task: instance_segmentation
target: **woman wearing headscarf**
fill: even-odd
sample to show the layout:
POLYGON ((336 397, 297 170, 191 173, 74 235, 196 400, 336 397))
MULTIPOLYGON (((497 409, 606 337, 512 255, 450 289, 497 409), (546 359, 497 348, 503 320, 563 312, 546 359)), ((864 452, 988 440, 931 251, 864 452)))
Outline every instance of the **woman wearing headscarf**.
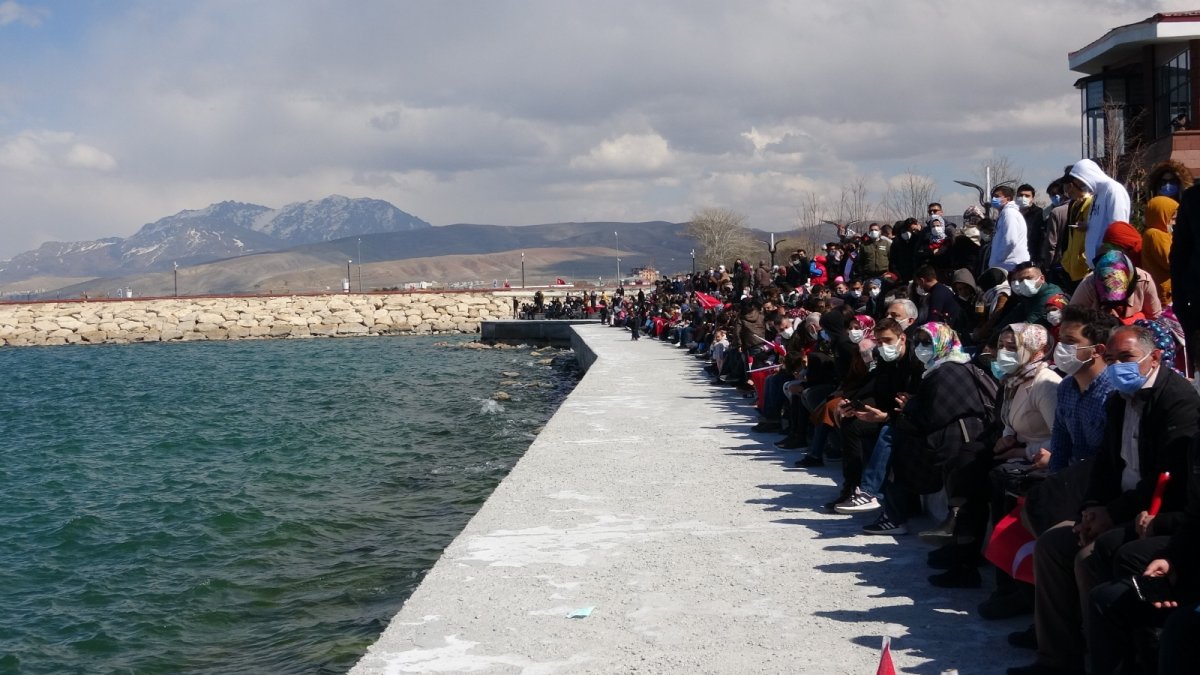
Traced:
MULTIPOLYGON (((898 526, 904 517, 896 508, 910 493, 927 494, 942 489, 945 468, 955 465, 960 454, 973 451, 968 447, 987 433, 994 417, 996 382, 970 363, 970 357, 963 351, 957 334, 946 324, 931 322, 920 326, 913 332, 914 356, 926 366, 915 395, 904 402, 901 412, 894 417, 893 424, 897 438, 894 459, 895 482, 885 489, 889 492, 884 501, 887 519, 898 526)), ((938 585, 940 580, 935 577, 930 581, 938 585)))
POLYGON ((1141 267, 1153 277, 1161 304, 1171 304, 1172 298, 1169 258, 1173 239, 1173 230, 1179 205, 1175 199, 1165 196, 1156 196, 1147 203, 1145 214, 1145 230, 1142 236, 1142 258, 1141 267))
POLYGON ((1102 244, 1102 252, 1115 247, 1126 253, 1137 267, 1141 265, 1142 240, 1142 234, 1127 222, 1118 221, 1111 224, 1104 237, 1102 244))
POLYGON ((1119 250, 1108 250, 1097 259, 1094 270, 1083 279, 1070 300, 1071 305, 1087 307, 1110 313, 1127 325, 1140 318, 1155 319, 1161 314, 1162 308, 1152 277, 1144 270, 1136 267, 1125 253, 1119 250))
MULTIPOLYGON (((952 483, 968 504, 959 512, 957 539, 982 542, 988 523, 988 504, 990 496, 992 521, 997 523, 1010 506, 1003 493, 1010 487, 1004 478, 1010 474, 1007 466, 997 469, 1000 478, 994 482, 988 476, 995 462, 1014 462, 1022 464, 1025 470, 1049 466, 1050 444, 1057 400, 1057 388, 1062 378, 1048 365, 1047 356, 1051 349, 1051 342, 1046 328, 1038 324, 1014 323, 1001 330, 997 351, 991 367, 1002 386, 1001 408, 1002 434, 993 447, 993 458, 979 457, 979 461, 967 466, 952 483)), ((984 616, 1008 614, 1015 608, 1033 608, 1032 586, 1018 582, 997 568, 997 589, 979 610, 984 616)), ((970 576, 969 572, 960 571, 961 575, 970 576)))

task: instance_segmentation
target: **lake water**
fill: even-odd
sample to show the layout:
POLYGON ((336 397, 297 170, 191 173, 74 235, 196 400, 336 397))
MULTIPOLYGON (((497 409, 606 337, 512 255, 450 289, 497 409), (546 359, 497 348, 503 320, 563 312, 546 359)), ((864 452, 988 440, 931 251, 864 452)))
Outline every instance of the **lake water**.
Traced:
POLYGON ((576 381, 564 355, 548 366, 528 349, 479 351, 435 346, 435 338, 369 338, 0 349, 0 672, 277 673, 343 672, 355 662, 522 453, 576 381), (490 398, 499 389, 513 398, 499 404, 490 398))

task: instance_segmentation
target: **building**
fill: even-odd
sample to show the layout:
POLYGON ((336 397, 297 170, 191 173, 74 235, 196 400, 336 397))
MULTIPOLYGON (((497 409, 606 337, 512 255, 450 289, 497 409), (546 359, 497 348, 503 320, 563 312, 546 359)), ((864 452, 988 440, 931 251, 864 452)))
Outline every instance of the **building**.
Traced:
POLYGON ((1098 39, 1068 56, 1070 70, 1084 74, 1074 85, 1080 90, 1082 119, 1081 130, 1082 155, 1094 159, 1112 174, 1130 180, 1158 162, 1171 159, 1181 162, 1196 174, 1200 174, 1200 128, 1195 119, 1200 107, 1200 83, 1194 81, 1200 73, 1190 67, 1191 61, 1200 64, 1200 10, 1156 14, 1140 22, 1114 28, 1098 39))

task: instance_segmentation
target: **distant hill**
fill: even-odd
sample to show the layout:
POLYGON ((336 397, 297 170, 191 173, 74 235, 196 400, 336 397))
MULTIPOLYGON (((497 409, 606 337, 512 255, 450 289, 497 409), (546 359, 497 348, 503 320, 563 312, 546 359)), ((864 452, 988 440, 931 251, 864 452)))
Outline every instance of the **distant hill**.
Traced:
MULTIPOLYGON (((351 279, 357 289, 359 248, 361 244, 364 289, 386 288, 414 281, 505 281, 519 286, 522 250, 526 253, 526 280, 528 284, 552 282, 557 277, 595 281, 602 277, 609 281, 616 275, 617 239, 613 232, 619 233, 622 275, 637 267, 651 266, 666 272, 690 271, 690 250, 696 246, 682 224, 656 221, 640 223, 565 223, 523 226, 502 226, 463 224, 427 228, 415 231, 372 234, 298 246, 284 251, 252 254, 180 268, 180 293, 187 294, 282 292, 313 292, 339 288, 351 259, 351 279)), ((50 297, 100 296, 114 293, 117 288, 132 287, 137 295, 168 295, 173 292, 174 272, 166 271, 89 280, 44 294, 50 297)))
POLYGON ((430 224, 381 200, 355 199, 334 195, 320 200, 290 204, 279 209, 259 205, 227 201, 196 210, 186 210, 145 225, 127 239, 113 237, 83 242, 50 242, 0 263, 0 284, 36 277, 114 277, 149 271, 173 269, 174 265, 187 266, 251 253, 283 250, 293 246, 374 233, 408 231, 431 228, 430 224))

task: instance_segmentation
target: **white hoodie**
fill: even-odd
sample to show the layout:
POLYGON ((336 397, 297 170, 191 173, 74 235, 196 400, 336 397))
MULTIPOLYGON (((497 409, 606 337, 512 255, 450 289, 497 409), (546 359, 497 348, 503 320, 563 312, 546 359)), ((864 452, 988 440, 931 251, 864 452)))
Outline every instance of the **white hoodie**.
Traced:
POLYGON ((1087 225, 1084 254, 1088 267, 1092 269, 1107 230, 1113 222, 1129 222, 1131 205, 1128 193, 1122 184, 1106 175, 1096 163, 1089 159, 1082 159, 1071 168, 1070 175, 1085 184, 1094 197, 1087 225))

